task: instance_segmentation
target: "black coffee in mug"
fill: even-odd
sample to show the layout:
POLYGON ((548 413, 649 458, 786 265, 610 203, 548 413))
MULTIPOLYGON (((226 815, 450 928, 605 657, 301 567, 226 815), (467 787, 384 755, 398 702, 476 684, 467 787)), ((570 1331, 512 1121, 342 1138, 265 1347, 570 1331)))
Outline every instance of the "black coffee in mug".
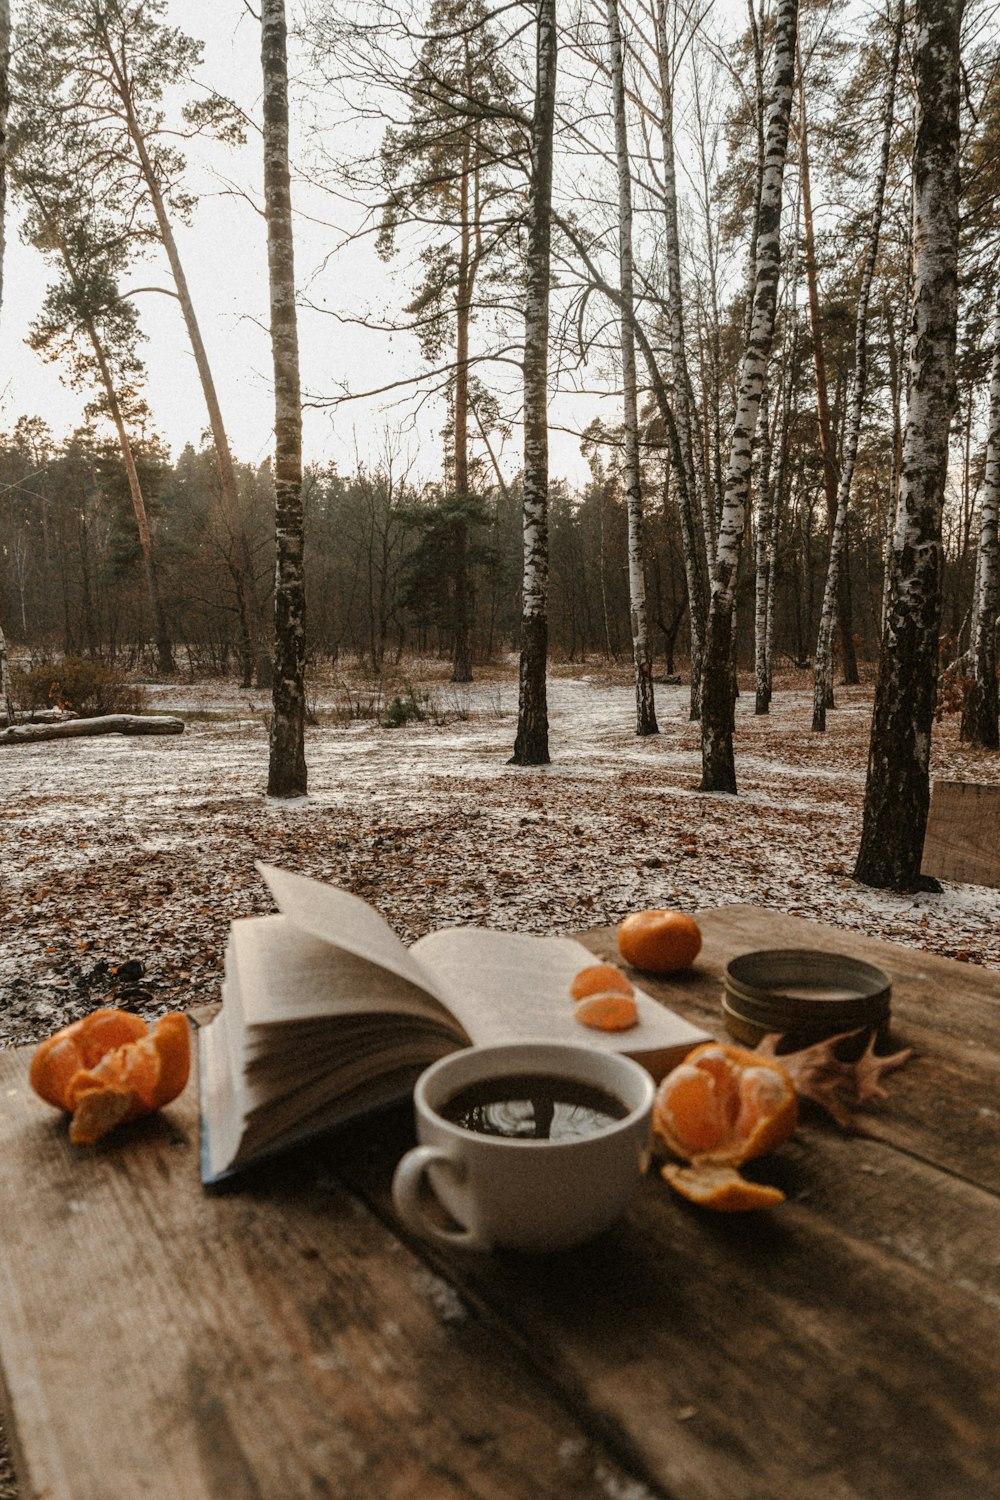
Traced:
POLYGON ((474 1133, 518 1139, 574 1140, 590 1135, 625 1117, 630 1112, 623 1102, 603 1089, 565 1076, 533 1073, 502 1076, 478 1081, 460 1090, 436 1110, 444 1119, 474 1133))

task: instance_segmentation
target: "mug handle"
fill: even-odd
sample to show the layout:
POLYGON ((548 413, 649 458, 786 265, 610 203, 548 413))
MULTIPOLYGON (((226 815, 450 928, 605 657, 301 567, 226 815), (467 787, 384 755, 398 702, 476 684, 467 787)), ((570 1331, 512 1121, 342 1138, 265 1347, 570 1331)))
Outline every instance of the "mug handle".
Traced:
POLYGON ((429 1165, 439 1164, 454 1172, 461 1172, 461 1168, 447 1152, 435 1146, 421 1145, 407 1152, 397 1166, 392 1183, 392 1196, 394 1205, 404 1223, 415 1233, 449 1246, 473 1249, 489 1249, 488 1243, 470 1229, 447 1230, 426 1217, 421 1200, 421 1187, 429 1165))

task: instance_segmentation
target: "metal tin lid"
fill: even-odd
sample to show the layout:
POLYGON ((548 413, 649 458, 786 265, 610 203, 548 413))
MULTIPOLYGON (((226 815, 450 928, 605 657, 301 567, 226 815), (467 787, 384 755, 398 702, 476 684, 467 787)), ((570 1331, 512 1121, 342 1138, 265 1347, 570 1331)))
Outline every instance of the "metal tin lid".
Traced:
POLYGON ((777 1030, 800 1025, 830 1025, 834 1028, 878 1022, 887 1014, 891 995, 891 979, 878 967, 837 953, 796 949, 777 949, 749 953, 732 960, 725 969, 725 987, 737 1010, 749 1020, 759 1021, 777 1030))

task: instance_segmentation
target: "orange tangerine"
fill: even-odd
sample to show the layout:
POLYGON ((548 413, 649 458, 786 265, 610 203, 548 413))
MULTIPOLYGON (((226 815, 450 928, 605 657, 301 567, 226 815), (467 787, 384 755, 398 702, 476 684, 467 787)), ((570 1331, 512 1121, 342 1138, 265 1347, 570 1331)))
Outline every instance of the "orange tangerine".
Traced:
POLYGON ((654 909, 631 914, 619 924, 617 936, 619 952, 626 961, 639 970, 654 973, 670 973, 686 968, 693 962, 701 948, 702 936, 697 922, 689 914, 665 909, 654 909))
POLYGON ((164 1015, 150 1031, 145 1021, 126 1012, 103 1008, 60 1030, 39 1045, 30 1064, 29 1081, 35 1092, 49 1104, 73 1114, 69 1137, 76 1144, 92 1143, 119 1123, 147 1114, 176 1098, 187 1084, 190 1066, 190 1036, 187 1018, 178 1013, 164 1015))
POLYGON ((691 1202, 723 1212, 745 1211, 772 1206, 784 1200, 784 1195, 780 1189, 748 1181, 734 1167, 701 1165, 697 1167, 684 1167, 675 1163, 666 1163, 661 1168, 661 1174, 674 1190, 691 1202))
POLYGON ((779 1062, 742 1048, 714 1042, 699 1046, 659 1084, 653 1110, 654 1138, 673 1155, 691 1164, 685 1168, 669 1165, 662 1173, 674 1188, 693 1201, 726 1210, 764 1206, 783 1200, 780 1191, 745 1182, 735 1170, 743 1163, 781 1145, 795 1130, 798 1117, 797 1099, 791 1079, 779 1062))
POLYGON ((570 988, 570 993, 573 1000, 578 1001, 597 994, 616 993, 629 997, 634 994, 634 988, 631 982, 621 970, 611 963, 598 963, 581 969, 574 978, 570 988))
POLYGON ((574 1011, 575 1019, 583 1025, 599 1030, 611 1032, 629 1030, 638 1023, 639 1017, 635 1001, 629 996, 614 992, 593 995, 579 1002, 574 1011))

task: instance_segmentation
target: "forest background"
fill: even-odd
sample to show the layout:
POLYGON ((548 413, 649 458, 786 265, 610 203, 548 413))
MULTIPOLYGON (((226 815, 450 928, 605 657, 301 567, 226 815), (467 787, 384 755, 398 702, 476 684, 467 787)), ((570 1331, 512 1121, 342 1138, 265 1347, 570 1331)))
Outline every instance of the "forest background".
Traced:
MULTIPOLYGON (((368 398, 391 396, 394 415, 350 471, 316 458, 303 474, 311 663, 362 659, 375 675, 410 651, 450 659, 455 682, 521 644, 523 689, 530 600, 544 577, 546 647, 559 659, 635 659, 638 733, 655 733, 654 659, 690 670, 692 717, 703 716, 704 790, 733 791, 731 669, 754 666, 757 713, 767 713, 775 660, 815 666, 813 730, 833 704, 834 653, 848 686, 875 657, 900 591, 890 564, 911 513, 905 448, 924 389, 917 324, 930 287, 913 223, 941 36, 903 5, 861 7, 815 0, 804 6, 584 8, 559 18, 551 201, 538 209, 542 11, 488 10, 476 0, 435 0, 426 16, 361 5, 351 12, 314 0, 297 14, 298 180, 339 210, 346 232, 326 219, 330 253, 298 300, 318 316, 413 351, 368 398), (558 430, 561 395, 595 411, 580 435, 586 480, 544 482, 545 560, 529 580, 527 539, 541 471, 529 468, 528 360, 538 263, 533 233, 545 219, 547 430, 558 430), (336 256, 369 246, 409 300, 343 295, 336 256), (508 462, 518 419, 525 423, 525 469, 508 462)), ((71 698, 69 657, 127 672, 240 674, 245 685, 269 677, 268 620, 275 565, 270 462, 235 463, 212 367, 227 364, 204 345, 175 230, 199 210, 187 152, 220 161, 258 131, 255 117, 201 69, 201 43, 174 28, 167 0, 97 7, 88 0, 25 0, 14 20, 9 178, 23 236, 52 273, 27 339, 85 399, 80 426, 58 437, 39 414, 22 414, 0 445, 3 622, 22 671, 10 679, 25 708, 71 698), (144 306, 158 291, 180 308, 207 408, 208 438, 171 453, 148 400, 144 306)), ((992 7, 951 5, 953 156, 964 190, 943 301, 956 309, 958 355, 933 376, 953 420, 938 525, 930 678, 939 709, 963 709, 963 734, 990 749, 996 742, 996 493, 1000 464, 1000 404, 993 366, 997 51, 992 7), (984 680, 992 698, 983 714, 969 712, 984 680)), ((306 396, 305 407, 344 413, 358 395, 347 373, 306 396)), ((939 418, 927 419, 921 441, 947 443, 939 418)))

